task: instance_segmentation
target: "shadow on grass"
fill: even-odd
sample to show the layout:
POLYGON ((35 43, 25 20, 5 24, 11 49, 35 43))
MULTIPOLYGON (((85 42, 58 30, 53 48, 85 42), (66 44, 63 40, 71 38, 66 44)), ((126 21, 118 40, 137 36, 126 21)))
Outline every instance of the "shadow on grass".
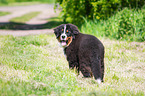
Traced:
POLYGON ((66 23, 64 22, 58 18, 56 17, 52 17, 54 18, 50 18, 50 21, 48 18, 48 22, 44 24, 35 24, 37 25, 33 24, 34 25, 30 24, 21 23, 13 22, 5 22, 7 23, 0 22, 0 29, 13 30, 30 30, 45 29, 49 29, 54 28, 61 24, 62 24, 66 23))

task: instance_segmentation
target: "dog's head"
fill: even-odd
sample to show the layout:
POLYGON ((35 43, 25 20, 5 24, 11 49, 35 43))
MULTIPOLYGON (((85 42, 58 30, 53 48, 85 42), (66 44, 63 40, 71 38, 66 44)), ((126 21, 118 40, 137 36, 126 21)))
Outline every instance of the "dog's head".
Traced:
POLYGON ((77 27, 78 26, 76 26, 72 24, 61 24, 61 25, 55 28, 54 31, 55 34, 57 39, 62 47, 65 47, 69 46, 73 39, 75 39, 75 37, 78 33, 79 35, 79 31, 77 27))

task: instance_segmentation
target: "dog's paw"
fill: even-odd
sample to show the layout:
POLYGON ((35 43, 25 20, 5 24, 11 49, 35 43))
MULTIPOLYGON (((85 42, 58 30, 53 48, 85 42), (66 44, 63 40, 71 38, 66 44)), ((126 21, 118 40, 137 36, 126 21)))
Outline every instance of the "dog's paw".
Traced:
POLYGON ((96 82, 99 84, 101 84, 101 78, 97 78, 99 79, 96 79, 96 82))

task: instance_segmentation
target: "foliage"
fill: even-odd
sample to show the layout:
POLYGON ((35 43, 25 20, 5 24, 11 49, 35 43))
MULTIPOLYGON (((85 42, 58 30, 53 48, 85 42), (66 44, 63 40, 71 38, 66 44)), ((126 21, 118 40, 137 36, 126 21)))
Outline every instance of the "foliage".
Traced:
POLYGON ((130 10, 127 8, 126 8, 121 11, 117 12, 117 14, 109 18, 107 19, 109 20, 105 20, 97 21, 98 20, 92 21, 87 21, 86 19, 86 23, 82 26, 82 30, 80 31, 83 31, 85 33, 92 34, 98 36, 106 36, 110 38, 119 39, 130 41, 145 41, 145 17, 144 19, 145 13, 145 9, 137 10, 130 10))
POLYGON ((81 17, 84 17, 90 19, 98 19, 98 20, 102 19, 106 19, 111 16, 119 10, 123 9, 124 7, 135 8, 141 8, 144 4, 144 0, 56 0, 56 4, 59 3, 61 7, 62 11, 62 17, 63 17, 65 21, 69 21, 69 22, 79 25, 82 21, 83 23, 83 18, 81 17))
POLYGON ((20 37, 6 36, 0 36, 0 96, 18 96, 22 95, 27 96, 41 96, 45 95, 54 96, 144 96, 145 90, 144 91, 145 82, 144 84, 145 79, 145 75, 144 71, 145 65, 145 58, 143 54, 145 54, 145 46, 141 43, 136 43, 120 42, 118 41, 100 38, 100 39, 104 44, 106 50, 105 55, 105 79, 104 84, 98 85, 93 78, 82 78, 82 75, 77 76, 75 72, 68 69, 68 65, 63 53, 62 49, 57 45, 57 41, 54 35, 37 35, 33 36, 20 37))
POLYGON ((124 39, 128 41, 145 41, 145 17, 144 19, 145 14, 145 10, 140 10, 136 11, 127 9, 125 9, 123 10, 111 18, 107 20, 106 24, 104 25, 105 27, 105 31, 104 29, 105 33, 104 32, 105 36, 107 36, 111 38, 120 39, 124 39))

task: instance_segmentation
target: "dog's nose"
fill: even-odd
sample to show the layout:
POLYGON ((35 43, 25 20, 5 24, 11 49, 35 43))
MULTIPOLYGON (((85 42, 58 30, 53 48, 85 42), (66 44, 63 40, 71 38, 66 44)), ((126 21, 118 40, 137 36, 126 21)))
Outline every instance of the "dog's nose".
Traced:
POLYGON ((62 39, 66 38, 64 37, 66 36, 62 35, 62 39))

